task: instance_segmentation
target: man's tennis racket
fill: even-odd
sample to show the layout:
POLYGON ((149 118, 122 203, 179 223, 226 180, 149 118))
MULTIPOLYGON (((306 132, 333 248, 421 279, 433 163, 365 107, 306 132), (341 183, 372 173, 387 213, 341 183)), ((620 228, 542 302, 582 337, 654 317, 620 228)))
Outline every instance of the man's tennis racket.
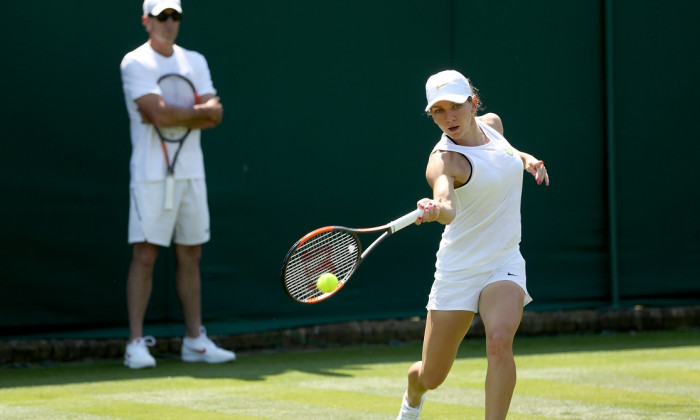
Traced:
POLYGON ((338 226, 328 226, 317 229, 307 234, 297 241, 291 248, 284 259, 281 276, 283 285, 290 298, 300 303, 311 304, 319 302, 328 298, 339 291, 345 284, 368 254, 388 236, 414 223, 424 210, 417 209, 385 225, 376 227, 355 229, 338 226), (339 279, 338 284, 334 291, 326 293, 319 290, 316 283, 319 276, 325 273, 332 273, 339 279), (366 250, 362 251, 362 247, 358 234, 370 233, 384 231, 366 250))
MULTIPOLYGON (((162 127, 155 126, 155 128, 160 138, 165 158, 167 169, 166 185, 164 207, 167 210, 171 210, 173 206, 174 182, 174 167, 183 144, 192 129, 184 126, 162 127), (177 143, 177 149, 170 159, 166 143, 177 143)), ((200 103, 200 101, 192 82, 182 75, 172 73, 164 75, 159 78, 158 82, 164 102, 169 105, 173 105, 188 108, 200 103)))

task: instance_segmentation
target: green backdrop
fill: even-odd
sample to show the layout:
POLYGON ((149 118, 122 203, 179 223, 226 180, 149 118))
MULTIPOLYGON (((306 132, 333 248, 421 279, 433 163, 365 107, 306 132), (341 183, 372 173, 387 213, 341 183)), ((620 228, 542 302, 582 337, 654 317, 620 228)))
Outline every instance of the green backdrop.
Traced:
MULTIPOLYGON (((545 160, 553 182, 549 188, 539 187, 527 176, 523 194, 523 253, 527 260, 529 289, 535 300, 527 310, 700 303, 700 201, 697 197, 700 179, 695 168, 700 149, 692 124, 697 110, 700 32, 695 29, 700 3, 680 0, 662 2, 557 0, 475 2, 466 0, 329 2, 323 1, 197 2, 185 0, 179 45, 205 53, 225 109, 224 124, 203 134, 213 233, 202 258, 204 317, 211 333, 235 333, 355 319, 375 319, 424 315, 441 226, 408 228, 376 250, 344 290, 331 301, 311 306, 293 304, 280 287, 280 263, 288 248, 301 234, 323 225, 369 226, 384 223, 412 209, 416 200, 431 194, 423 176, 427 155, 441 133, 423 113, 425 78, 441 69, 456 68, 467 74, 481 91, 487 111, 500 114, 510 143, 545 160)), ((141 2, 40 1, 6 4, 2 35, 7 99, 2 107, 4 157, 0 172, 6 186, 2 207, 2 280, 0 284, 0 328, 3 336, 126 336, 125 281, 131 251, 126 242, 130 141, 119 71, 121 57, 147 39, 140 22, 141 2)), ((172 250, 161 251, 145 333, 182 334, 181 315, 174 289, 172 250)))

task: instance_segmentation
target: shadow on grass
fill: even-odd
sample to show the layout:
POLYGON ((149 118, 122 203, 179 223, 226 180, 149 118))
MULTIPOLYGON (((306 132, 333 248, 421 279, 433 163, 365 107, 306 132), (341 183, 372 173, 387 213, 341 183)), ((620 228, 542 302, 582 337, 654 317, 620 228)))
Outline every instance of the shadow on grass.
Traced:
POLYGON ((121 359, 77 362, 58 364, 32 364, 19 367, 0 367, 0 395, 3 388, 55 385, 92 382, 177 377, 187 377, 209 379, 236 379, 246 381, 263 381, 271 377, 295 371, 334 377, 352 376, 340 370, 364 369, 361 365, 380 363, 392 363, 412 360, 420 355, 420 343, 412 343, 404 345, 367 346, 347 348, 333 348, 293 351, 265 352, 239 354, 235 362, 222 364, 188 363, 182 362, 177 355, 152 353, 157 361, 157 368, 133 370, 124 367, 121 359))
MULTIPOLYGON (((123 366, 120 360, 101 360, 50 365, 34 364, 20 368, 0 367, 0 390, 4 388, 56 385, 108 381, 176 377, 187 377, 209 379, 235 379, 245 381, 261 381, 293 371, 333 377, 352 377, 347 371, 367 369, 366 365, 400 363, 406 367, 420 359, 421 343, 394 343, 390 345, 377 345, 340 348, 330 348, 285 352, 269 352, 240 354, 236 362, 216 365, 201 363, 184 363, 172 354, 154 354, 159 365, 153 369, 131 370, 123 366)), ((681 329, 681 330, 632 333, 587 334, 554 336, 516 336, 514 347, 516 356, 537 354, 667 348, 685 346, 700 346, 700 334, 697 329, 681 329)), ((479 358, 485 356, 485 338, 468 336, 460 347, 458 358, 479 358)), ((402 380, 405 370, 397 369, 397 380, 402 380)))

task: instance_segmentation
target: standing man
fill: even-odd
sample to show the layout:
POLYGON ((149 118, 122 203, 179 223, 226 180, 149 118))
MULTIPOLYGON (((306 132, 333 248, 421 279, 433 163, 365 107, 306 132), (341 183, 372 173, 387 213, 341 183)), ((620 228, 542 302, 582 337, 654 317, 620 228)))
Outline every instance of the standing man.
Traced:
MULTIPOLYGON (((143 324, 152 288, 153 269, 160 246, 168 247, 173 241, 177 260, 175 279, 185 323, 185 336, 181 348, 182 361, 220 363, 235 360, 235 353, 217 347, 207 336, 201 320, 201 279, 199 265, 203 244, 210 239, 209 216, 202 149, 200 143, 201 129, 212 128, 221 123, 223 108, 214 89, 206 59, 199 53, 187 50, 175 44, 183 14, 180 0, 144 0, 142 22, 149 35, 148 41, 124 57, 120 67, 126 104, 130 120, 132 151, 130 162, 130 206, 128 241, 134 247, 127 282, 127 301, 130 335, 125 351, 124 364, 131 369, 154 367, 156 363, 147 347, 156 344, 152 336, 143 337, 143 324), (164 200, 167 169, 163 148, 154 126, 185 126, 193 128, 181 147, 175 166, 174 204, 172 209, 164 209, 164 200), (168 105, 163 100, 158 83, 160 76, 175 72, 191 80, 200 96, 200 103, 187 108, 168 105)), ((168 144, 169 155, 173 156, 176 146, 168 144)))

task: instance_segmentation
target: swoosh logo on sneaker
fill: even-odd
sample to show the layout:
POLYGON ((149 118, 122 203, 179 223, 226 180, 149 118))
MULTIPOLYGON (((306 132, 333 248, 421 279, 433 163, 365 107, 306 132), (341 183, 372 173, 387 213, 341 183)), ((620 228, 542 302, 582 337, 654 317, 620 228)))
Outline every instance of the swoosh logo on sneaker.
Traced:
POLYGON ((193 351, 195 351, 197 353, 201 354, 205 354, 206 352, 206 348, 204 348, 200 350, 196 349, 193 349, 193 351))

